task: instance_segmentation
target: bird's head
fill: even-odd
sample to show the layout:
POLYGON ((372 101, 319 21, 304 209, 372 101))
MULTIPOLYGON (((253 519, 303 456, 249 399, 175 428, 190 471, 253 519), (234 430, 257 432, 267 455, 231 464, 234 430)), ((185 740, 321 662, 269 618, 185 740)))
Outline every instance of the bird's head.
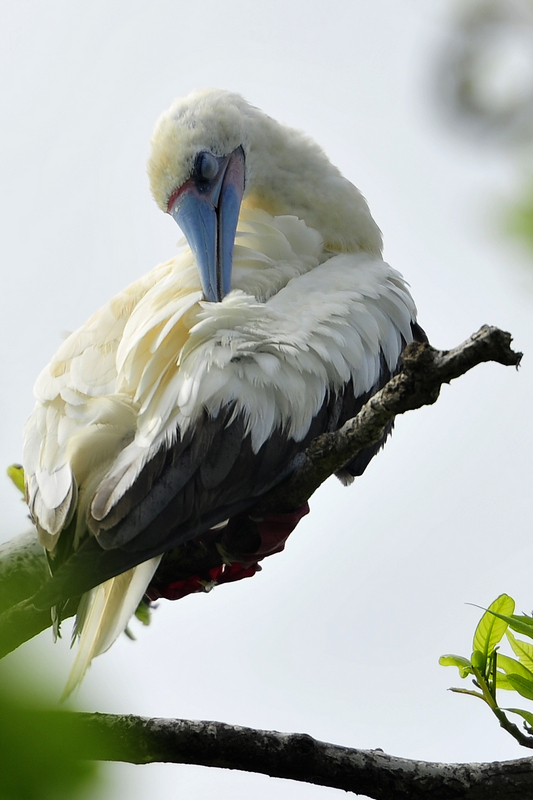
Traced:
POLYGON ((323 234, 326 247, 339 251, 363 250, 379 254, 381 250, 381 236, 364 199, 356 188, 342 176, 315 142, 300 132, 279 124, 235 93, 214 89, 195 92, 175 102, 159 119, 154 130, 148 172, 153 196, 162 210, 172 215, 182 229, 195 256, 205 298, 210 301, 220 301, 230 290, 233 247, 241 203, 262 208, 271 214, 294 214, 323 234))

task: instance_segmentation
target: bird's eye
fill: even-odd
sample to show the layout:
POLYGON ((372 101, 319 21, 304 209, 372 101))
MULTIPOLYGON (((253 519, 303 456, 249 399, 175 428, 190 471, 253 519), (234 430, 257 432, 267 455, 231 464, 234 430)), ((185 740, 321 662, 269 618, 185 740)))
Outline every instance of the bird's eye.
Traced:
POLYGON ((198 154, 195 165, 195 171, 199 177, 205 180, 212 180, 217 175, 219 167, 219 163, 217 158, 209 152, 204 151, 198 154))

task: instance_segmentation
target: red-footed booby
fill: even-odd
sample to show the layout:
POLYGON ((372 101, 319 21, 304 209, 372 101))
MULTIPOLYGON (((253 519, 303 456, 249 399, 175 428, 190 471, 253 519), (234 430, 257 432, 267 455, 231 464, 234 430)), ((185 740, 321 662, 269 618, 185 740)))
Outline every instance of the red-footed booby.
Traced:
MULTIPOLYGON (((82 595, 75 629, 81 643, 66 692, 80 681, 91 659, 108 648, 127 624, 150 583, 163 553, 244 511, 294 469, 303 450, 316 435, 339 428, 397 369, 404 345, 424 335, 415 322, 416 309, 403 277, 381 259, 382 237, 359 190, 334 167, 316 143, 303 134, 276 122, 235 93, 206 89, 175 102, 156 124, 148 167, 152 193, 160 208, 174 217, 188 241, 181 252, 125 289, 70 336, 40 375, 35 388, 37 404, 25 427, 24 463, 28 504, 55 577, 40 599, 51 606, 62 597, 82 595)), ((360 453, 339 475, 345 483, 363 471, 382 443, 360 453)))

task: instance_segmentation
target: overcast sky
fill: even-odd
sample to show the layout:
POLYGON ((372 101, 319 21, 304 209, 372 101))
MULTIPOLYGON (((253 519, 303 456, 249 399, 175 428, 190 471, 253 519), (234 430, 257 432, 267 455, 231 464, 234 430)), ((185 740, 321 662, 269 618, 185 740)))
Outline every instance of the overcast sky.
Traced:
MULTIPOLYGON (((438 404, 398 420, 394 436, 363 477, 346 490, 332 478, 313 498, 312 511, 292 536, 284 553, 268 560, 257 577, 175 603, 160 603, 150 630, 139 629, 137 643, 123 638, 93 665, 76 700, 83 709, 205 719, 308 734, 348 746, 383 749, 395 755, 443 761, 516 758, 525 754, 498 726, 482 703, 445 691, 460 682, 456 672, 437 665, 442 652, 470 653, 472 634, 480 612, 464 603, 488 604, 503 591, 515 596, 520 612, 533 608, 531 573, 531 432, 533 283, 524 254, 499 235, 501 201, 513 192, 514 172, 506 156, 487 144, 463 141, 440 117, 432 80, 455 5, 437 0, 273 0, 260 4, 243 0, 132 0, 128 2, 3 0, 0 45, 2 275, 0 356, 2 368, 0 466, 21 460, 21 429, 33 405, 32 384, 61 341, 61 332, 73 330, 122 287, 174 253, 181 233, 150 198, 145 169, 152 123, 174 98, 206 85, 236 90, 272 116, 308 132, 364 194, 385 237, 385 258, 409 279, 422 323, 436 347, 453 347, 486 322, 514 332, 516 347, 527 352, 521 371, 485 364, 443 391, 438 404)), ((109 766, 114 798, 244 798, 287 800, 340 797, 337 791, 239 773, 182 766, 135 767, 109 766)), ((59 694, 71 660, 67 640, 54 647, 47 631, 11 659, 37 661, 59 694)), ((4 540, 27 527, 24 507, 7 479, 0 479, 0 535, 4 540)))

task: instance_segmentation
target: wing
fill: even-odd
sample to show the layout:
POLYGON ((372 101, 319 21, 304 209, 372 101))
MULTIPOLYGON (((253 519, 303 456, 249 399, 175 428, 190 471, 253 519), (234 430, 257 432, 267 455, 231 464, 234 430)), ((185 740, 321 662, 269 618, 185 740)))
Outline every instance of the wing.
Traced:
POLYGON ((23 459, 29 508, 38 528, 42 544, 49 550, 53 550, 62 531, 69 526, 79 502, 79 488, 83 487, 86 496, 91 485, 95 487, 124 448, 134 437, 137 430, 138 407, 133 396, 117 390, 117 353, 136 307, 158 285, 164 284, 175 267, 175 259, 156 268, 115 297, 66 340, 39 377, 35 386, 36 406, 24 429, 23 459))
MULTIPOLYGON (((125 336, 117 353, 125 366, 132 352, 153 351, 153 360, 146 359, 144 369, 119 378, 124 390, 128 380, 139 388, 137 394, 130 393, 139 410, 136 436, 123 448, 93 490, 87 506, 86 524, 94 535, 81 543, 57 573, 53 588, 41 596, 41 603, 53 604, 61 594, 77 594, 118 573, 162 553, 249 507, 257 498, 293 470, 309 441, 321 432, 335 428, 352 415, 397 366, 404 343, 411 340, 414 306, 402 279, 388 265, 365 254, 338 256, 289 280, 283 289, 264 302, 237 290, 218 304, 201 304, 187 310, 187 340, 155 388, 143 395, 147 371, 155 375, 154 360, 169 349, 174 329, 167 321, 165 336, 145 333, 128 342, 125 336), (153 336, 150 348, 144 337, 153 336)), ((174 318, 173 326, 184 327, 184 316, 174 318)))

